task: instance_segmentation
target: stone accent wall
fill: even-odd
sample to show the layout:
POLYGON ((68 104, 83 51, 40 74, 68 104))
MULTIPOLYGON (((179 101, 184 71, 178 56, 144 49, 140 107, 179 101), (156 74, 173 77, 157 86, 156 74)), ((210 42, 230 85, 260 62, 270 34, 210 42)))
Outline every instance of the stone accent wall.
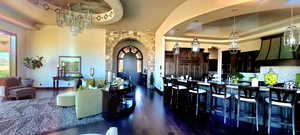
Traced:
MULTIPOLYGON (((148 69, 148 73, 154 72, 155 49, 155 34, 150 32, 145 32, 125 31, 107 31, 106 34, 106 70, 112 70, 113 68, 113 53, 114 49, 119 42, 128 39, 134 39, 138 41, 142 44, 144 49, 145 49, 143 53, 144 58, 144 62, 143 67, 148 69)), ((150 77, 149 73, 148 76, 148 83, 149 81, 150 77)))

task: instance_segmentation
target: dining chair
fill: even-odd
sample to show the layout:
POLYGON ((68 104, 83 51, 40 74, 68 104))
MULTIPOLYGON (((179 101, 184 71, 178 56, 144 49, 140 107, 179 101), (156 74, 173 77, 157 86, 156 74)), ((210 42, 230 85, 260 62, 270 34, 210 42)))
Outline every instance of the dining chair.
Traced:
POLYGON ((196 97, 195 110, 196 117, 198 115, 199 107, 199 96, 204 96, 206 101, 207 99, 207 91, 203 89, 199 89, 197 81, 188 80, 187 83, 188 88, 189 92, 189 96, 190 98, 189 103, 193 104, 194 103, 193 101, 193 97, 196 97))
POLYGON ((292 109, 291 110, 292 116, 291 114, 292 120, 292 129, 293 135, 295 135, 295 107, 297 90, 295 89, 274 88, 273 88, 270 88, 269 94, 269 98, 266 98, 265 100, 268 104, 268 134, 270 134, 271 123, 272 109, 272 105, 280 107, 292 109))
POLYGON ((167 78, 168 77, 163 77, 164 91, 164 102, 167 103, 171 104, 171 101, 173 94, 172 86, 171 79, 167 78))
POLYGON ((240 110, 240 106, 241 102, 253 104, 255 105, 255 112, 256 128, 257 132, 259 130, 258 121, 258 116, 259 118, 258 111, 258 105, 259 91, 259 87, 243 86, 239 86, 237 95, 235 95, 235 99, 237 100, 237 127, 239 127, 240 110))
MULTIPOLYGON (((176 108, 178 108, 179 99, 179 95, 181 91, 187 90, 187 87, 181 83, 176 79, 171 79, 172 88, 173 94, 174 94, 175 91, 176 93, 176 108)), ((173 97, 172 100, 172 105, 173 107, 173 102, 175 101, 173 101, 175 96, 174 95, 171 97, 173 97)))
POLYGON ((211 105, 210 109, 210 113, 211 111, 216 109, 215 105, 216 99, 222 99, 224 101, 223 104, 223 110, 224 120, 224 124, 226 124, 227 106, 227 101, 230 101, 231 94, 229 93, 227 93, 227 89, 225 84, 221 84, 211 83, 210 88, 210 96, 211 94, 210 99, 211 100, 210 107, 211 105))

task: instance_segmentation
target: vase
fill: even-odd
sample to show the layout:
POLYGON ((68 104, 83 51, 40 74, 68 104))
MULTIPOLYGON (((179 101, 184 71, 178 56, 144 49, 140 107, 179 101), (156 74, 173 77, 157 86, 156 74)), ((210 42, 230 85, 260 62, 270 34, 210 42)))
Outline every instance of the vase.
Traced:
POLYGON ((274 72, 273 71, 271 67, 269 71, 269 72, 265 74, 264 75, 264 80, 265 84, 270 85, 268 86, 272 86, 276 84, 277 84, 278 78, 278 74, 277 74, 274 72))

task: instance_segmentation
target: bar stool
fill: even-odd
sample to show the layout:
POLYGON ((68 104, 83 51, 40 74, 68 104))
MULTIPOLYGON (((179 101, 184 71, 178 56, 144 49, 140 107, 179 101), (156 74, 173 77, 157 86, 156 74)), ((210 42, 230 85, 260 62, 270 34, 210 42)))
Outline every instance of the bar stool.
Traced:
POLYGON ((265 100, 268 104, 268 134, 270 134, 271 123, 272 105, 274 105, 280 107, 286 108, 290 108, 292 113, 292 125, 293 135, 295 135, 295 108, 296 96, 297 90, 295 89, 290 89, 274 88, 270 88, 269 94, 269 98, 266 98, 265 100))
POLYGON ((259 130, 258 121, 258 103, 259 91, 259 87, 243 86, 239 86, 238 89, 238 94, 234 96, 237 101, 237 127, 239 127, 240 110, 240 102, 248 103, 253 104, 255 104, 255 110, 256 114, 255 116, 256 124, 256 128, 257 132, 259 130))
POLYGON ((176 79, 171 79, 172 87, 172 94, 173 92, 172 96, 171 103, 173 106, 173 102, 175 95, 174 97, 174 92, 176 92, 176 108, 178 108, 179 94, 181 91, 187 90, 187 87, 182 84, 176 79))
POLYGON ((223 105, 224 120, 224 124, 226 124, 226 119, 227 115, 226 117, 227 107, 226 102, 229 100, 230 101, 231 94, 227 93, 227 89, 225 84, 219 84, 211 83, 210 88, 211 99, 210 97, 211 102, 210 104, 211 106, 210 111, 213 110, 215 110, 215 105, 214 101, 216 101, 213 99, 217 98, 215 99, 220 99, 224 100, 223 105))
POLYGON ((173 93, 171 80, 165 77, 163 77, 164 91, 164 101, 165 103, 169 103, 170 104, 172 96, 173 96, 173 93))
POLYGON ((197 81, 192 81, 188 80, 187 82, 188 86, 187 84, 188 87, 190 99, 190 103, 194 103, 191 101, 193 101, 193 97, 196 96, 196 100, 195 111, 196 116, 198 115, 199 107, 199 96, 205 96, 205 97, 207 101, 207 91, 202 89, 200 89, 199 90, 197 81))

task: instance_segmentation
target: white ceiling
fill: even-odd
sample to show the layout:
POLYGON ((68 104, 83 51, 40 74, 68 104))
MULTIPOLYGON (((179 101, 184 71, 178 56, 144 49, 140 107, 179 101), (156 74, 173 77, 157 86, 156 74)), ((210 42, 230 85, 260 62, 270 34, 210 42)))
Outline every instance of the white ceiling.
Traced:
MULTIPOLYGON (((186 37, 196 37, 210 39, 227 39, 229 35, 232 30, 233 21, 233 17, 228 18, 224 18, 220 17, 222 19, 215 20, 210 22, 202 23, 204 19, 208 19, 207 17, 213 18, 228 13, 233 15, 238 14, 239 10, 235 11, 229 11, 229 13, 227 8, 227 11, 221 10, 214 12, 209 13, 205 15, 205 17, 202 16, 194 18, 178 25, 169 31, 165 36, 186 37)), ((261 12, 246 14, 240 15, 236 17, 236 24, 237 30, 241 37, 246 36, 252 33, 260 28, 272 25, 277 23, 281 21, 289 22, 290 14, 290 8, 284 9, 279 9, 261 12)), ((300 8, 294 8, 294 13, 295 19, 299 19, 300 12, 300 8)))
MULTIPOLYGON (((164 20, 170 13, 174 9, 183 2, 186 0, 120 0, 123 6, 124 11, 124 15, 122 19, 118 22, 108 25, 98 25, 94 27, 100 28, 104 28, 110 30, 129 30, 144 31, 155 32, 164 20)), ((55 15, 42 10, 30 3, 26 0, 7 0, 0 2, 0 6, 2 5, 7 7, 15 13, 11 16, 14 17, 18 14, 18 19, 20 15, 21 16, 28 19, 25 21, 34 22, 40 25, 56 25, 55 19, 55 15)), ((2 13, 0 9, 0 14, 2 13)), ((10 15, 12 14, 7 14, 10 15)))

